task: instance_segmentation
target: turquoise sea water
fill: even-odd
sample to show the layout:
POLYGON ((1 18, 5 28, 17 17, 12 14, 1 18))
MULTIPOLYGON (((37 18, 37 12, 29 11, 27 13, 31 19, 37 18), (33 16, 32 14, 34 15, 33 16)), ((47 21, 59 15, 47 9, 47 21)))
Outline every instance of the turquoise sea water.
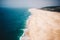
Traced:
POLYGON ((20 30, 25 28, 26 21, 28 17, 30 14, 28 11, 28 8, 0 8, 1 9, 0 12, 0 25, 1 23, 0 28, 0 36, 2 40, 19 40, 19 39, 23 33, 23 30, 20 30))

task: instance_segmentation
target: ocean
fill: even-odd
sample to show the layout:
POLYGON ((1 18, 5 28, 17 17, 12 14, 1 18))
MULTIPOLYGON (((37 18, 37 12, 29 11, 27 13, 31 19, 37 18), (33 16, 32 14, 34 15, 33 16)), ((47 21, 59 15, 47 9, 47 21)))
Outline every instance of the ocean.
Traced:
POLYGON ((3 8, 0 8, 1 9, 0 12, 0 35, 1 39, 0 40, 19 40, 19 39, 22 35, 24 32, 25 31, 20 29, 25 29, 26 25, 26 20, 29 18, 27 17, 31 14, 28 12, 28 8, 7 8, 1 7, 3 8))

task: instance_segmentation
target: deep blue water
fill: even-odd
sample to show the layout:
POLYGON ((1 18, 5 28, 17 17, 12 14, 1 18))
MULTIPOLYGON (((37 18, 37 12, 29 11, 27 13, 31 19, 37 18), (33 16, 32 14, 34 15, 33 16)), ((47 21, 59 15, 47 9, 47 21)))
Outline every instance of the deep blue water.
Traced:
POLYGON ((28 17, 31 14, 28 12, 28 8, 0 8, 1 10, 0 10, 0 36, 2 40, 19 40, 19 37, 21 37, 21 35, 23 34, 23 30, 20 30, 25 28, 26 21, 28 17), (19 36, 19 37, 18 36, 19 36))

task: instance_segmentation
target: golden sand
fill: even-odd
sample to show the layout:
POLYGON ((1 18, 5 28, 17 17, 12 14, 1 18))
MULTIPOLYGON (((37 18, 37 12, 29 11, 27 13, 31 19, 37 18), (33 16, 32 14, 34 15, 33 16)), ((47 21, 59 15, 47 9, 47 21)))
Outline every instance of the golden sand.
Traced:
MULTIPOLYGON (((25 36, 29 37, 30 38, 26 40, 60 40, 60 12, 54 12, 42 10, 33 8, 31 9, 29 9, 29 11, 31 14, 28 19, 26 25, 27 29, 28 29, 26 33, 25 31, 25 36)), ((23 37, 22 36, 22 38, 23 38, 23 37)))

